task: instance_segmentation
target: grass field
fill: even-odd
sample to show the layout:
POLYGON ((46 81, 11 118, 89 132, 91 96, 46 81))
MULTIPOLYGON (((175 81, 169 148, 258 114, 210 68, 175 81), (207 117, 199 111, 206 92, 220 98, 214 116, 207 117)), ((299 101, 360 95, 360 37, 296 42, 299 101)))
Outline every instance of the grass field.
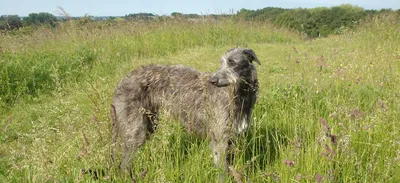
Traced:
MULTIPOLYGON (((400 18, 386 15, 362 23, 356 30, 322 39, 304 40, 296 33, 265 24, 226 20, 216 22, 196 23, 181 21, 137 22, 119 22, 114 25, 82 24, 72 21, 61 25, 56 29, 42 27, 36 30, 0 36, 0 182, 124 182, 128 181, 110 161, 111 123, 109 109, 114 89, 118 81, 127 73, 138 66, 152 63, 167 64, 184 64, 210 73, 219 69, 219 58, 226 50, 237 45, 252 48, 263 65, 257 67, 260 84, 260 99, 256 105, 250 131, 240 137, 236 144, 234 165, 236 178, 228 177, 224 181, 263 182, 400 182, 400 18), (102 169, 105 175, 96 180, 89 175, 82 173, 82 169, 102 169)), ((161 126, 155 134, 138 153, 134 166, 136 180, 140 182, 215 182, 220 172, 214 166, 208 142, 186 133, 180 124, 162 117, 161 126)))

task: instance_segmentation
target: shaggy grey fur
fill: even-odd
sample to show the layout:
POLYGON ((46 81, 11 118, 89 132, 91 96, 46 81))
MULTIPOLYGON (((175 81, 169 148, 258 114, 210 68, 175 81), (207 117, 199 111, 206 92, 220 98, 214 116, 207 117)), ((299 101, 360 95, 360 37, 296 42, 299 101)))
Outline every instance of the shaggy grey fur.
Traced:
POLYGON ((152 65, 139 68, 133 71, 119 83, 115 91, 111 111, 113 123, 113 159, 115 158, 116 146, 122 145, 122 158, 120 167, 130 172, 135 153, 145 142, 148 135, 154 132, 157 122, 157 116, 161 110, 168 112, 177 119, 181 121, 188 131, 211 139, 215 166, 226 169, 227 164, 226 159, 229 143, 233 141, 235 136, 248 128, 258 91, 257 73, 253 61, 260 63, 253 50, 245 48, 233 48, 225 53, 221 58, 221 68, 213 74, 203 73, 191 68, 180 66, 172 66, 152 65), (117 143, 119 138, 122 143, 117 143))

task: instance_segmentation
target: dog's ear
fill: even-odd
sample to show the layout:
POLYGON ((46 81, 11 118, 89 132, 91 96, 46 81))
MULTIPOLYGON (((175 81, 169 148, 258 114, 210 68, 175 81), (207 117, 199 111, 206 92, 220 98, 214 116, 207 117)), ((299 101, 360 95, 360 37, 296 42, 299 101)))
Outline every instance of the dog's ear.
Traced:
POLYGON ((255 53, 252 49, 244 49, 243 52, 250 60, 250 61, 254 61, 258 63, 260 66, 261 64, 257 57, 255 53))

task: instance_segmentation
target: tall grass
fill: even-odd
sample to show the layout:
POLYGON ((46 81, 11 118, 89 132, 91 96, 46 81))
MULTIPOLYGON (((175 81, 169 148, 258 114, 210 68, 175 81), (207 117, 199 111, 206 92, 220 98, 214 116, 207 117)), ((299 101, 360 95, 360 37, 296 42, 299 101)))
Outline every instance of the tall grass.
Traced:
MULTIPOLYGON (((0 133, 0 181, 5 182, 56 182, 129 181, 110 160, 110 133, 109 105, 116 83, 130 70, 139 65, 152 63, 189 65, 203 71, 215 71, 219 66, 218 57, 226 50, 238 44, 253 48, 263 64, 257 67, 260 84, 260 98, 256 106, 251 127, 248 133, 242 135, 235 144, 234 177, 226 177, 225 182, 237 180, 259 182, 400 182, 400 123, 399 89, 400 34, 399 18, 388 15, 372 19, 364 23, 354 32, 322 39, 303 41, 296 34, 259 23, 237 22, 230 20, 217 22, 195 23, 181 21, 157 22, 121 22, 116 25, 100 26, 96 24, 79 25, 71 21, 54 30, 42 28, 27 35, 2 36, 1 75, 1 93, 3 109, 0 115, 2 129, 0 133), (104 170, 97 181, 93 176, 83 173, 82 169, 104 170)), ((221 171, 214 167, 208 142, 186 132, 182 127, 167 116, 163 116, 159 129, 139 152, 133 166, 136 180, 146 182, 214 182, 221 171)))
POLYGON ((26 35, 22 32, 1 37, 2 49, 0 72, 1 76, 0 81, 1 85, 0 92, 1 102, 4 106, 12 104, 22 96, 36 96, 40 93, 54 90, 66 84, 76 82, 95 65, 103 67, 115 67, 119 65, 116 61, 121 57, 122 59, 145 58, 161 57, 178 52, 182 49, 208 45, 214 46, 225 45, 233 45, 262 42, 292 42, 299 39, 295 37, 291 38, 289 32, 281 33, 279 29, 271 29, 272 26, 225 20, 221 22, 197 24, 189 22, 165 20, 154 22, 121 22, 115 25, 101 24, 90 22, 82 25, 78 22, 71 21, 60 25, 57 29, 43 27, 36 31, 26 35))

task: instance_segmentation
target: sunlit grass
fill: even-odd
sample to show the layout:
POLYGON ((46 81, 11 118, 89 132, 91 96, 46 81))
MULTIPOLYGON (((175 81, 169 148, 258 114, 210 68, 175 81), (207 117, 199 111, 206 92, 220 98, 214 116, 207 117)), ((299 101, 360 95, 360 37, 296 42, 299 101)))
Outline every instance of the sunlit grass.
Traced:
MULTIPOLYGON (((226 50, 239 44, 254 49, 263 65, 257 66, 260 85, 260 99, 256 105, 251 129, 237 140, 235 151, 234 167, 242 181, 261 182, 400 182, 400 108, 399 103, 400 79, 400 28, 395 17, 386 16, 365 22, 358 30, 343 35, 309 41, 300 40, 296 34, 259 23, 236 22, 232 20, 199 24, 178 21, 149 23, 122 23, 118 26, 98 27, 94 25, 79 26, 71 22, 56 30, 43 28, 28 35, 0 37, 2 52, 0 63, 2 98, 0 141, 0 181, 5 182, 87 182, 96 181, 89 174, 82 174, 82 169, 103 170, 105 175, 100 176, 99 181, 128 181, 110 161, 111 127, 109 108, 115 85, 128 72, 138 66, 152 63, 167 64, 184 64, 209 73, 219 68, 219 58, 226 50)), ((137 181, 152 182, 214 182, 220 171, 214 167, 208 142, 187 133, 181 126, 165 116, 161 122, 161 127, 139 152, 133 164, 137 181)), ((234 179, 226 177, 226 183, 234 179)))

